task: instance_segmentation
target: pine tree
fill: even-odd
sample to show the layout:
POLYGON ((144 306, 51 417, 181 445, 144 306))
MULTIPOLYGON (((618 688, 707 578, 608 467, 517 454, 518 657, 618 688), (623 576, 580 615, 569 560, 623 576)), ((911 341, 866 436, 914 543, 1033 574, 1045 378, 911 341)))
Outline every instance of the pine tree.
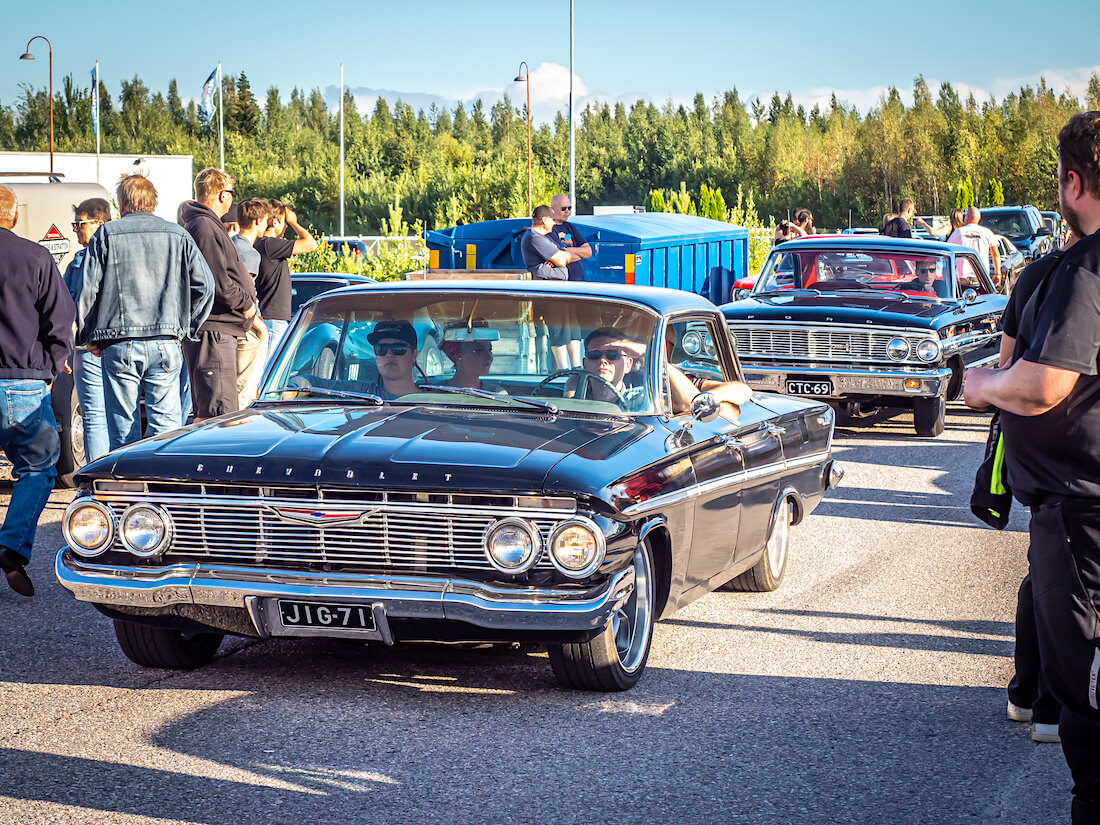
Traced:
POLYGON ((250 89, 250 85, 245 73, 242 71, 239 77, 237 85, 237 102, 233 115, 233 128, 243 135, 252 136, 258 133, 260 118, 260 109, 250 89))
POLYGON ((660 190, 650 190, 646 199, 645 208, 646 212, 664 212, 668 211, 664 196, 660 190))

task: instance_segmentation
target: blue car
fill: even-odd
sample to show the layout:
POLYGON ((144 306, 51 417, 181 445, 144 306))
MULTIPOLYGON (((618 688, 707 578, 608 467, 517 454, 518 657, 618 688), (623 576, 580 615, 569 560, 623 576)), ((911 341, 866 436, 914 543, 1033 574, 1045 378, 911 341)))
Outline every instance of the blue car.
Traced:
POLYGON ((1048 253, 1054 246, 1055 238, 1051 227, 1045 224, 1042 216, 1036 207, 1029 205, 982 207, 980 224, 990 229, 993 233, 1006 236, 1023 254, 1027 263, 1048 253))
POLYGON ((937 437, 945 427, 946 402, 960 397, 965 369, 997 362, 999 351, 1002 316, 1008 297, 997 292, 976 252, 964 246, 924 240, 855 235, 808 238, 787 242, 773 250, 748 297, 722 306, 747 383, 755 389, 820 399, 835 407, 840 420, 851 420, 879 408, 912 408, 916 432, 923 437, 937 437))

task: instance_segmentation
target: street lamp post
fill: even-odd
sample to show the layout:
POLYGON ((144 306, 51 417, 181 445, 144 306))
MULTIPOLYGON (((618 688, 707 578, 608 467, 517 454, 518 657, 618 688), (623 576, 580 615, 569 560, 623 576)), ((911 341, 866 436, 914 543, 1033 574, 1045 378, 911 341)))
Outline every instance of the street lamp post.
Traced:
POLYGON ((530 88, 529 67, 525 61, 520 63, 519 74, 515 77, 514 82, 526 82, 526 89, 527 145, 527 194, 528 216, 532 215, 532 157, 531 134, 530 88))
POLYGON ((49 142, 50 150, 50 174, 53 175, 54 171, 54 119, 53 112, 54 108, 52 74, 52 43, 45 37, 40 35, 31 38, 28 42, 25 53, 19 58, 23 60, 35 60, 34 55, 30 53, 30 45, 36 39, 42 39, 47 43, 49 54, 49 108, 50 130, 49 142))

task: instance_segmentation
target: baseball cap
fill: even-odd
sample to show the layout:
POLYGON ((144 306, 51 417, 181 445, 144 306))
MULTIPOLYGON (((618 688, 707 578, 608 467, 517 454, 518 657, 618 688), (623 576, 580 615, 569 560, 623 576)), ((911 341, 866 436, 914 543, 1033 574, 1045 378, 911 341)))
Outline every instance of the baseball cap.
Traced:
POLYGON ((395 339, 405 341, 414 348, 418 348, 416 331, 409 322, 401 320, 381 320, 375 324, 373 331, 367 337, 367 341, 373 345, 384 339, 395 339))
POLYGON ((238 203, 233 203, 232 205, 225 215, 221 219, 224 224, 232 223, 239 223, 238 203))

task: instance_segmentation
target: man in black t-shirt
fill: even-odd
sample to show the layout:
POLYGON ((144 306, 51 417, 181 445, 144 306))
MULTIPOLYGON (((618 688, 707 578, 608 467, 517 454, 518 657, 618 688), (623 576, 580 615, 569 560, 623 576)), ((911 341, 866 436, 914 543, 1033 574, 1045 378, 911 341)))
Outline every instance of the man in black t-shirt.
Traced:
POLYGON ((915 202, 910 198, 905 198, 901 201, 898 215, 887 223, 883 229, 882 234, 886 236, 902 238, 913 238, 911 227, 909 221, 913 217, 915 210, 915 202))
POLYGON ((1072 814, 1073 825, 1100 822, 1100 498, 1100 154, 1100 110, 1074 115, 1059 134, 1059 197, 1064 217, 1082 239, 1066 252, 1020 312, 1016 346, 1019 358, 1006 370, 973 369, 967 373, 964 391, 967 405, 977 410, 1000 408, 1009 483, 1016 498, 1032 508, 1029 560, 1042 673, 1055 698, 1063 704, 1059 728, 1063 751, 1074 780, 1072 814))
POLYGON ((593 253, 590 245, 581 233, 568 219, 572 214, 572 207, 568 194, 557 194, 552 198, 550 206, 554 221, 554 226, 551 233, 563 250, 572 250, 578 258, 567 265, 568 281, 585 281, 582 261, 591 257, 593 253))
POLYGON ((309 231, 298 223, 295 212, 281 201, 271 200, 271 223, 265 235, 255 241, 254 246, 260 255, 260 269, 254 281, 261 315, 267 328, 267 361, 271 359, 288 325, 291 315, 291 275, 288 261, 292 256, 314 251, 319 244, 309 231), (294 230, 298 237, 294 241, 282 237, 288 225, 294 230))

